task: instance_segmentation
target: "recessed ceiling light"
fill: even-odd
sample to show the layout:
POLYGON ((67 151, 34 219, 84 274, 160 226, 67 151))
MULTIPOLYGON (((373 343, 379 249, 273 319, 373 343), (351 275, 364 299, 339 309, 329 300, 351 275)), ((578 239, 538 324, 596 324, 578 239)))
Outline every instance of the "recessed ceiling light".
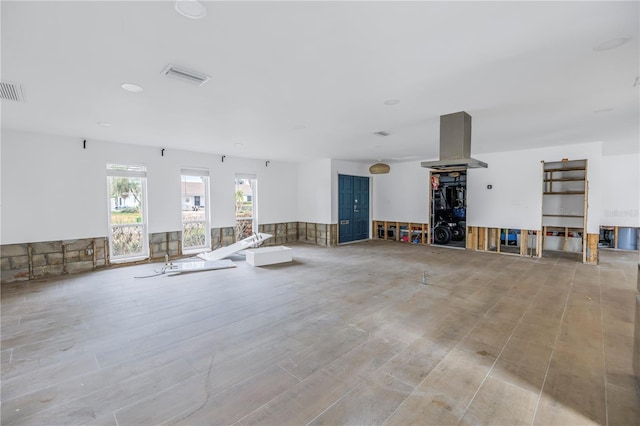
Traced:
POLYGON ((608 40, 599 44, 592 49, 595 51, 605 51, 613 49, 623 45, 631 40, 631 36, 626 36, 622 37, 616 38, 608 40))
POLYGON ((127 91, 137 93, 141 92, 144 90, 141 86, 134 84, 129 83, 125 83, 121 85, 122 88, 127 91))
POLYGON ((207 16, 207 9, 201 1, 197 0, 176 0, 174 3, 174 7, 177 12, 183 16, 192 19, 201 19, 207 16))
POLYGON ((97 122, 97 126, 98 125, 106 127, 109 127, 113 125, 112 123, 108 122, 97 122))
POLYGON ((396 99, 391 99, 384 102, 384 105, 391 106, 397 105, 400 101, 396 99))

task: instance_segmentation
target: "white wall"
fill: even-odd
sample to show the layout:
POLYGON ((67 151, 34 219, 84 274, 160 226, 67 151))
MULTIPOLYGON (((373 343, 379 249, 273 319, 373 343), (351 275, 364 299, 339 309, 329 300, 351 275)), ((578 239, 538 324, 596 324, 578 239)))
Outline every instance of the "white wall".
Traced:
POLYGON ((599 205, 601 225, 607 226, 640 227, 640 155, 625 154, 625 155, 604 156, 602 163, 602 197, 599 205))
POLYGON ((1 185, 2 205, 1 226, 1 244, 107 236, 107 205, 106 164, 112 162, 145 164, 147 169, 148 208, 149 233, 181 230, 180 171, 183 167, 209 168, 211 178, 210 199, 212 227, 232 226, 234 222, 234 173, 255 173, 258 178, 260 224, 298 220, 297 187, 297 164, 271 161, 267 167, 263 161, 227 157, 223 163, 220 155, 198 153, 168 149, 162 157, 159 148, 154 148, 89 140, 86 149, 82 149, 82 139, 40 134, 2 130, 1 185))
POLYGON ((390 173, 373 175, 373 212, 372 216, 374 220, 425 223, 429 223, 429 210, 428 201, 430 184, 429 183, 429 169, 421 167, 419 162, 414 162, 390 163, 390 173))
POLYGON ((298 164, 298 173, 297 177, 298 181, 298 221, 306 222, 325 223, 332 223, 331 208, 332 203, 331 182, 331 159, 321 159, 319 160, 309 161, 298 164))

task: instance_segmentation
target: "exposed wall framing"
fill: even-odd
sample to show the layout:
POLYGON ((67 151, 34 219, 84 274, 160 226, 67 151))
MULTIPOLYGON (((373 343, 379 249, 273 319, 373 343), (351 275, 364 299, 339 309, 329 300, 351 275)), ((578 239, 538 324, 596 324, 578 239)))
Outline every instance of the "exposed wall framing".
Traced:
POLYGON ((6 282, 21 281, 89 271, 104 267, 107 263, 108 246, 104 237, 95 238, 33 243, 3 245, 1 256, 1 281, 6 282))
MULTIPOLYGON (((1 245, 1 283, 7 283, 89 271, 105 267, 113 266, 109 261, 108 238, 100 237, 86 239, 1 245)), ((285 222, 287 223, 264 224, 259 226, 259 231, 274 235, 271 239, 265 241, 264 245, 280 245, 288 243, 299 242, 328 246, 337 245, 337 225, 302 222, 285 222)), ((131 263, 134 264, 165 259, 168 255, 170 259, 182 257, 182 236, 180 231, 153 233, 149 237, 149 259, 131 263)), ((235 243, 235 227, 211 228, 211 250, 235 243)))
POLYGON ((179 257, 182 255, 182 231, 174 231, 172 232, 163 232, 150 234, 149 239, 149 251, 151 259, 163 259, 167 257, 171 259, 179 257))
POLYGON ((379 239, 396 241, 411 242, 421 244, 428 244, 430 240, 430 229, 428 223, 421 223, 394 221, 384 221, 374 220, 372 223, 372 238, 379 239))
POLYGON ((596 265, 599 263, 599 254, 598 250, 599 238, 599 234, 587 234, 586 243, 586 248, 585 259, 586 259, 584 263, 596 265))
POLYGON ((466 238, 466 249, 473 250, 532 257, 540 257, 541 250, 540 239, 540 231, 534 230, 519 229, 515 234, 510 229, 502 228, 478 227, 467 227, 466 238), (510 244, 509 235, 518 235, 514 245, 510 244))

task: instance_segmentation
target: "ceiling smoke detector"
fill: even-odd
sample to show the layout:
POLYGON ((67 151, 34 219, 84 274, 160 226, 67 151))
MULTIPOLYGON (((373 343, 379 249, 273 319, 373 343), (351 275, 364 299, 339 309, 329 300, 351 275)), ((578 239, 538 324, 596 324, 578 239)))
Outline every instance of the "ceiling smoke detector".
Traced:
POLYGON ((0 82, 0 99, 21 102, 25 101, 23 88, 21 84, 17 83, 4 82, 0 82))
POLYGON ((188 18, 193 19, 201 19, 207 16, 207 9, 201 1, 195 0, 174 0, 174 6, 175 10, 181 15, 188 18))
POLYGON ((203 85, 209 81, 210 77, 204 74, 191 70, 171 64, 169 64, 162 72, 162 74, 170 78, 183 81, 192 84, 199 86, 203 85))

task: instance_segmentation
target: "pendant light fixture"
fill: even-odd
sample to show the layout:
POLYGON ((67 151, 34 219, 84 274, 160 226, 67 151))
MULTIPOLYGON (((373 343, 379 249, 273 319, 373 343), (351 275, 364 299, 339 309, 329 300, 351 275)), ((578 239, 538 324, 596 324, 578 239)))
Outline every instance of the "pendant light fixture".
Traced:
POLYGON ((390 169, 390 165, 383 163, 378 163, 371 165, 369 168, 370 173, 373 174, 384 174, 389 173, 390 169))

